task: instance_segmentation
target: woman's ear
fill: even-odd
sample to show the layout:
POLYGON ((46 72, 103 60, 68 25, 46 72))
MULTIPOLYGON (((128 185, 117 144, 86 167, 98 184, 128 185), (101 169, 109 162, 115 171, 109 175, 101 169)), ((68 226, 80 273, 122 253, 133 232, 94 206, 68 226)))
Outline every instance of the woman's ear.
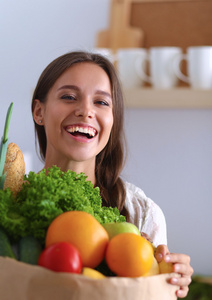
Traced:
POLYGON ((36 99, 35 98, 33 105, 33 117, 35 122, 39 125, 44 125, 43 121, 44 109, 44 102, 43 104, 40 100, 36 99))

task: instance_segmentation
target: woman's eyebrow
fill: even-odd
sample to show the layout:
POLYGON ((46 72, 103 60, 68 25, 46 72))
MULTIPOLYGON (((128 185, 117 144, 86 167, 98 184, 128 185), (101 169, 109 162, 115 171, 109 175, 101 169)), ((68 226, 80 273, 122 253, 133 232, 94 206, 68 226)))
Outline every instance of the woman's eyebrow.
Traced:
POLYGON ((80 90, 79 87, 78 87, 74 85, 66 85, 59 87, 58 90, 66 89, 70 89, 78 91, 80 90))
POLYGON ((107 97, 111 99, 112 101, 112 97, 111 94, 105 91, 101 90, 97 90, 96 93, 97 94, 99 94, 107 97))

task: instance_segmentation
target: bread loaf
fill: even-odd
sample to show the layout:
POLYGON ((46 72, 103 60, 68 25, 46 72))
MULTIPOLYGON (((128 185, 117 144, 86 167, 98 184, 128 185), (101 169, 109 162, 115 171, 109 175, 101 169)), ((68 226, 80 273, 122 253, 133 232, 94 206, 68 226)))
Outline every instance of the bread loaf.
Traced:
POLYGON ((4 184, 4 189, 8 188, 8 186, 13 193, 14 197, 16 197, 16 194, 21 190, 24 178, 25 170, 25 164, 23 154, 21 150, 19 148, 15 143, 10 143, 8 146, 7 151, 4 168, 4 174, 6 171, 6 178, 4 184))

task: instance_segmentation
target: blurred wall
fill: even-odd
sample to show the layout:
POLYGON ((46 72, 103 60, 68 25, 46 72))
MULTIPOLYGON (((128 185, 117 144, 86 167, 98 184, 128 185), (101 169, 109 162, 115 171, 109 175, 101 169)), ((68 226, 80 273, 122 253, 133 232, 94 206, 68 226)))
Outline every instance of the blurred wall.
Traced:
MULTIPOLYGON (((168 228, 168 238, 170 251, 188 253, 191 257, 191 262, 196 273, 212 274, 211 255, 212 241, 211 237, 212 219, 210 215, 212 210, 211 196, 212 192, 212 110, 160 110, 126 109, 126 116, 125 127, 128 144, 128 160, 123 175, 124 179, 134 183, 143 189, 146 194, 161 206, 165 214, 168 228)), ((95 40, 97 31, 107 28, 109 17, 109 0, 52 0, 20 1, 9 0, 0 2, 0 38, 1 42, 0 53, 0 135, 2 135, 6 112, 10 102, 14 101, 14 108, 9 133, 10 141, 17 143, 26 156, 27 172, 31 170, 38 171, 43 167, 35 151, 34 132, 30 108, 31 97, 38 78, 45 66, 56 57, 71 50, 82 49, 92 49, 95 45, 95 40)))

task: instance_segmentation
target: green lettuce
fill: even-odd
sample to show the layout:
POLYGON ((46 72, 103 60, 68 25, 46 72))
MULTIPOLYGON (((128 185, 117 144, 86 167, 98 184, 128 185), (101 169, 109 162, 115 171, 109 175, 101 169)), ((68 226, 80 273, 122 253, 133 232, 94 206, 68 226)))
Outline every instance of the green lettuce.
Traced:
POLYGON ((12 240, 16 241, 25 236, 31 235, 38 239, 44 245, 46 232, 49 225, 57 216, 66 211, 76 210, 88 212, 92 215, 102 224, 110 222, 121 222, 125 221, 125 217, 120 214, 117 208, 107 207, 103 207, 101 198, 99 188, 94 186, 87 178, 84 173, 78 174, 72 171, 62 172, 58 167, 54 166, 48 169, 48 174, 44 168, 39 174, 30 171, 28 175, 25 175, 25 179, 22 190, 18 193, 16 201, 9 189, 4 190, 0 190, 0 226, 4 228, 12 240))

